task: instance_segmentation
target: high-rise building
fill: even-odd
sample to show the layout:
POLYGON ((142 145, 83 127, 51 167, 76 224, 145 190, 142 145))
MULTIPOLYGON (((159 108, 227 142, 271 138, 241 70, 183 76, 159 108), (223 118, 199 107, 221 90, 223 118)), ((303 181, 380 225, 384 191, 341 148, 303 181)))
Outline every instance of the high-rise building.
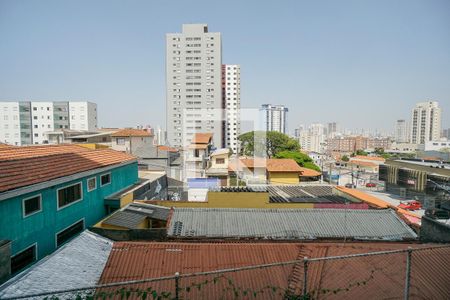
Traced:
POLYGON ((407 124, 406 120, 401 119, 396 121, 395 134, 395 141, 398 143, 407 143, 409 140, 408 124, 407 124))
POLYGON ((412 111, 411 121, 411 125, 410 142, 414 144, 425 144, 426 141, 439 140, 441 133, 441 109, 436 101, 425 102, 417 103, 415 107, 412 111))
POLYGON ((446 129, 445 128, 442 132, 442 138, 444 138, 450 140, 450 128, 446 129))
POLYGON ((241 129, 240 118, 240 65, 222 65, 222 95, 225 108, 225 128, 224 143, 225 147, 232 149, 233 153, 238 153, 238 137, 240 134, 241 129))
POLYGON ((261 113, 262 113, 263 129, 267 131, 275 131, 280 132, 286 134, 288 130, 287 125, 287 116, 288 108, 282 105, 263 104, 260 109, 261 113))
POLYGON ((303 130, 299 131, 299 135, 298 140, 300 144, 302 150, 310 152, 324 153, 326 146, 326 128, 323 124, 315 123, 316 124, 311 124, 307 130, 303 130))
POLYGON ((338 124, 335 122, 331 122, 327 124, 327 135, 331 137, 334 137, 338 132, 338 124))
POLYGON ((67 129, 83 131, 94 131, 98 129, 97 116, 97 104, 89 102, 24 102, 0 102, 0 141, 13 145, 23 145, 48 143, 47 137, 44 133, 60 129, 67 129))
POLYGON ((166 68, 167 136, 169 145, 176 147, 184 147, 189 145, 195 133, 213 133, 214 144, 218 147, 222 146, 223 139, 222 135, 225 130, 222 110, 223 106, 221 79, 222 75, 221 34, 209 32, 207 24, 183 24, 181 33, 169 33, 166 37, 166 68))

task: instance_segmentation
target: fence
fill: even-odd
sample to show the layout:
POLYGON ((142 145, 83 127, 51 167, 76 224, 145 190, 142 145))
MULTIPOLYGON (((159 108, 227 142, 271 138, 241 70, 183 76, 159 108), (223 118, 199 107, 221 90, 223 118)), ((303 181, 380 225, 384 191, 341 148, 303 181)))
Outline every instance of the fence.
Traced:
POLYGON ((181 274, 177 273, 171 276, 102 284, 96 286, 37 294, 4 299, 23 299, 27 298, 42 299, 180 299, 341 299, 450 299, 450 245, 432 247, 412 248, 397 250, 313 258, 301 257, 297 260, 213 271, 181 274))

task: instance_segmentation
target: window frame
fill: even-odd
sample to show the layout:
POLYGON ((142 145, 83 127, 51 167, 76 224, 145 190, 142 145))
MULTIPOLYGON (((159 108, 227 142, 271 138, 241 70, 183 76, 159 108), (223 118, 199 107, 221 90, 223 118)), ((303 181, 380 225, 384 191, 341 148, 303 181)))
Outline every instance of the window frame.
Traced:
POLYGON ((22 199, 22 214, 23 218, 29 217, 40 212, 42 212, 42 194, 40 193, 41 194, 36 194, 32 196, 28 197, 22 199), (25 201, 28 200, 35 198, 35 197, 39 197, 39 205, 40 209, 29 214, 26 214, 25 211, 25 201))
POLYGON ((39 243, 35 242, 31 244, 22 249, 14 255, 10 257, 10 261, 11 273, 12 271, 12 262, 13 258, 22 253, 33 247, 34 247, 34 260, 28 264, 28 265, 14 273, 11 274, 18 274, 34 263, 36 263, 38 260, 38 244, 39 243))
POLYGON ((93 191, 97 189, 97 177, 95 176, 93 177, 91 177, 87 179, 86 184, 87 188, 87 192, 89 192, 93 191), (94 179, 95 181, 95 187, 91 189, 89 187, 89 181, 91 180, 94 179))
POLYGON ((64 231, 73 226, 81 221, 83 222, 83 228, 80 233, 84 231, 86 228, 86 224, 84 216, 83 218, 79 219, 62 229, 55 233, 54 237, 55 239, 55 249, 57 249, 62 246, 69 242, 74 238, 72 237, 70 238, 58 246, 58 234, 62 233, 64 231))
POLYGON ((83 192, 83 185, 81 181, 79 181, 79 182, 68 185, 57 189, 56 192, 56 197, 57 211, 61 210, 70 206, 83 200, 84 195, 83 192), (77 185, 79 184, 81 186, 80 190, 81 194, 81 198, 77 200, 65 205, 60 207, 59 204, 59 191, 66 188, 77 185))
POLYGON ((100 187, 103 187, 108 185, 111 184, 112 180, 111 172, 107 172, 109 173, 105 173, 101 175, 100 176, 100 187), (109 182, 105 184, 102 184, 102 177, 106 175, 109 175, 109 182))

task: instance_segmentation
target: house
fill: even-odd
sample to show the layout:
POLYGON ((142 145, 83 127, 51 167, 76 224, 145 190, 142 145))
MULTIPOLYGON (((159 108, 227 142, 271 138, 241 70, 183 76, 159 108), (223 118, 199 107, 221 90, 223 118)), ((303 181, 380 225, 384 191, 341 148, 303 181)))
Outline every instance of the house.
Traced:
POLYGON ((243 181, 247 184, 264 184, 268 183, 276 185, 283 184, 289 184, 287 185, 297 184, 301 181, 317 181, 322 173, 313 170, 301 167, 292 159, 273 159, 257 157, 251 158, 243 157, 245 158, 236 158, 229 162, 229 169, 230 185, 238 185, 237 183, 238 179, 243 181))
POLYGON ((208 178, 217 178, 220 182, 220 186, 229 186, 229 180, 228 171, 229 163, 230 149, 226 148, 222 148, 224 149, 219 149, 214 151, 210 156, 209 166, 207 170, 206 169, 206 174, 208 178))
POLYGON ((105 198, 119 191, 131 186, 138 181, 138 170, 136 158, 127 154, 109 149, 91 150, 80 146, 67 144, 61 145, 10 147, 0 148, 0 240, 11 240, 11 267, 12 273, 18 272, 37 260, 42 258, 51 253, 84 229, 94 224, 104 217, 109 210, 105 202, 105 198))
POLYGON ((152 147, 154 143, 154 138, 153 134, 148 131, 139 129, 124 129, 116 132, 111 135, 112 140, 112 144, 111 146, 114 150, 128 153, 134 155, 138 148, 147 147, 152 147))
POLYGON ((185 168, 185 179, 192 178, 202 178, 206 177, 205 171, 207 167, 210 153, 211 153, 213 146, 213 133, 196 133, 185 151, 185 156, 184 160, 185 168))

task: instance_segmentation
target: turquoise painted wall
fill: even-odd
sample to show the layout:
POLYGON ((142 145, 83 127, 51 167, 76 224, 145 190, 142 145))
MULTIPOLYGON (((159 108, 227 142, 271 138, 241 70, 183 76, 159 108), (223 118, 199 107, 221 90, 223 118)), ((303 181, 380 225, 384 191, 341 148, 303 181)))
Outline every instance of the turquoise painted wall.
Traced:
POLYGON ((137 163, 133 163, 104 172, 93 174, 87 177, 57 185, 39 191, 0 201, 0 240, 4 239, 12 241, 12 255, 14 255, 35 243, 37 243, 38 260, 53 252, 56 248, 56 233, 60 231, 82 219, 85 221, 85 228, 91 226, 100 220, 105 216, 106 212, 104 204, 104 198, 125 188, 137 182, 138 180, 138 168, 137 163), (57 189, 82 181, 83 196, 82 200, 74 203, 59 210, 57 208, 57 189), (24 198, 28 198, 40 194, 42 197, 42 211, 24 218, 22 203, 24 198), (89 193, 87 190, 87 178, 97 177, 97 188, 89 193), (100 185, 100 176, 107 173, 111 173, 111 183, 102 187, 100 185))

